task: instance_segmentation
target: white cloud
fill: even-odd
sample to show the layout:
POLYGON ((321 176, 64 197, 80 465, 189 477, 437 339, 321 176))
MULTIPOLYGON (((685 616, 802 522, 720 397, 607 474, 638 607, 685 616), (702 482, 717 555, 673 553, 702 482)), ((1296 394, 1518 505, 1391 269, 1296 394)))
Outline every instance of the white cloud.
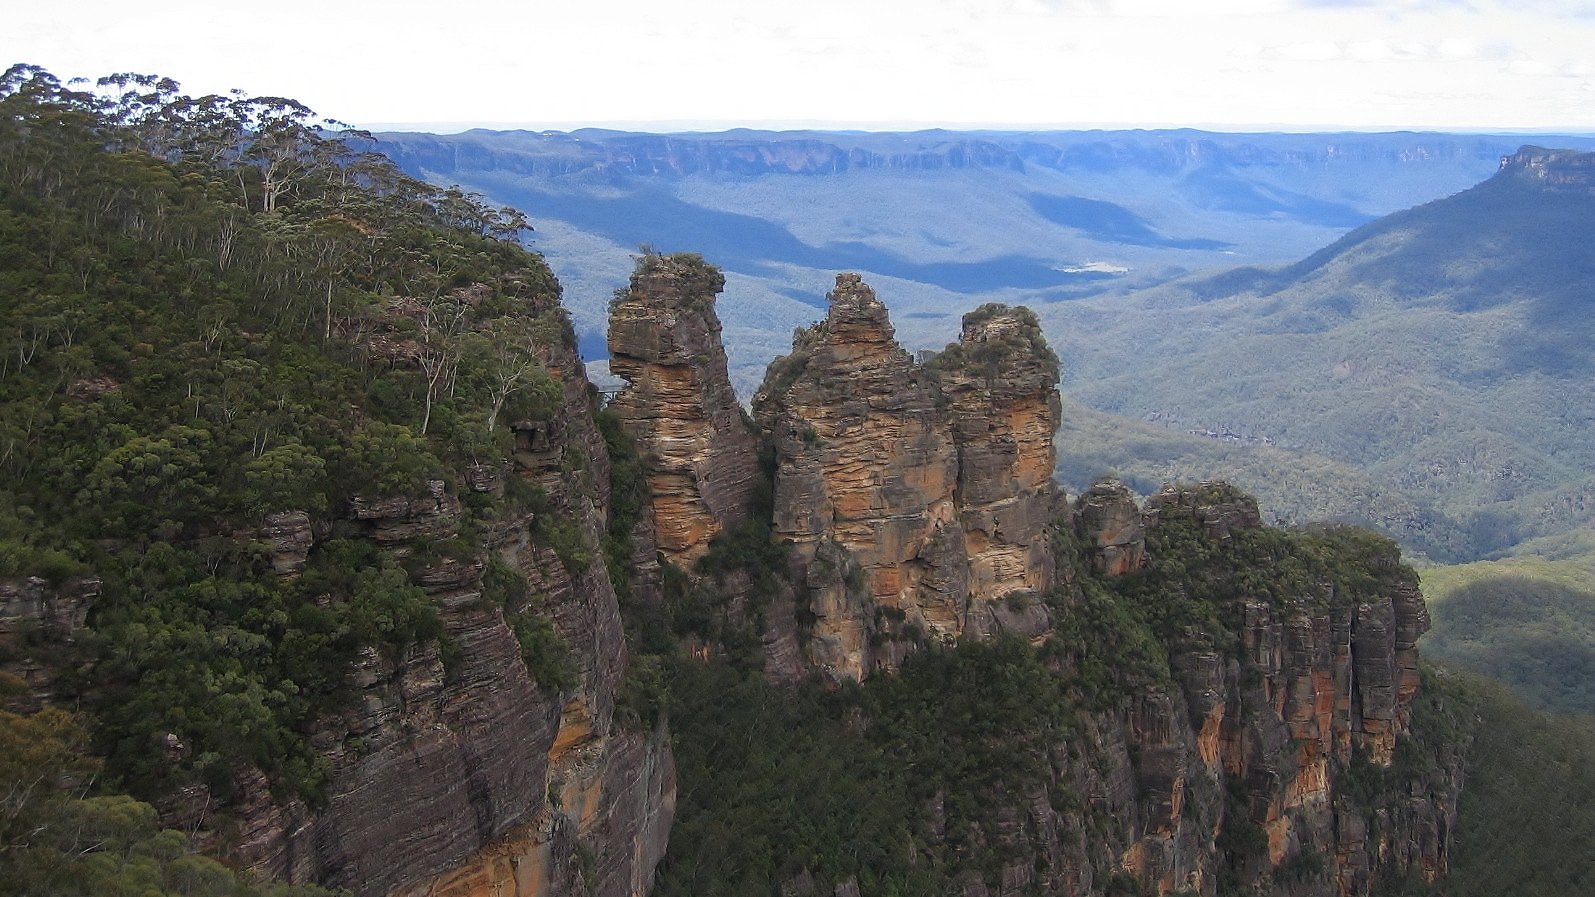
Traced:
POLYGON ((1441 40, 1437 46, 1436 51, 1438 55, 1447 59, 1458 60, 1471 59, 1479 56, 1479 50, 1472 40, 1459 37, 1448 37, 1441 40))
POLYGON ((1338 42, 1319 40, 1281 46, 1273 49, 1273 55, 1292 60, 1303 61, 1326 61, 1338 59, 1342 56, 1342 49, 1338 42))
POLYGON ((421 20, 371 14, 369 5, 348 0, 279 0, 268 19, 255 7, 196 0, 151 0, 142 5, 81 0, 67 29, 55 9, 36 3, 8 12, 0 56, 47 65, 63 76, 129 70, 169 74, 198 92, 230 89, 296 96, 329 115, 356 121, 518 121, 536 124, 650 120, 1089 124, 1152 124, 1595 128, 1586 94, 1588 48, 1595 45, 1595 2, 1507 4, 1503 0, 1335 2, 1287 0, 807 0, 801 7, 730 0, 679 0, 671 5, 635 0, 462 0, 421 20), (283 21, 313 22, 294 34, 272 26, 283 21))
POLYGON ((1536 60, 1524 59, 1517 59, 1508 64, 1507 70, 1515 75, 1541 77, 1559 74, 1553 66, 1536 60))

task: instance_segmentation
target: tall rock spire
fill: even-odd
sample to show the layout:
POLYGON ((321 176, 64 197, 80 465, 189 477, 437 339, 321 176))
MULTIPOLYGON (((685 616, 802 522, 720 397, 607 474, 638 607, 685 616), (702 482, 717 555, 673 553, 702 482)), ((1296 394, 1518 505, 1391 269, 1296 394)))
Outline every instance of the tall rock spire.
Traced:
POLYGON ((896 663, 921 638, 1014 631, 1035 636, 1048 622, 1039 601, 994 600, 1047 589, 1052 575, 1045 534, 1052 502, 1053 432, 1058 424, 1057 363, 1028 310, 989 306, 967 318, 964 340, 923 368, 896 342, 886 309, 856 273, 838 275, 826 320, 797 335, 793 353, 774 362, 754 403, 755 417, 770 433, 776 449, 775 531, 791 542, 807 588, 810 662, 832 679, 855 679, 896 663))
POLYGON ((992 603, 1018 592, 1042 592, 1050 586, 1054 571, 1047 529, 1058 492, 1052 477, 1057 460, 1053 437, 1061 422, 1058 360, 1046 342, 1035 315, 1025 308, 991 303, 964 316, 961 339, 926 363, 943 392, 958 456, 957 502, 970 566, 970 608, 966 628, 981 636, 1016 630, 1033 637, 1047 625, 1042 608, 1017 602, 992 603))
POLYGON ((714 298, 725 286, 722 274, 695 254, 647 255, 640 258, 628 290, 618 294, 611 306, 609 328, 610 370, 630 384, 611 403, 636 440, 652 494, 652 516, 658 548, 665 557, 686 569, 706 552, 711 538, 746 521, 758 470, 757 450, 729 381, 714 298))

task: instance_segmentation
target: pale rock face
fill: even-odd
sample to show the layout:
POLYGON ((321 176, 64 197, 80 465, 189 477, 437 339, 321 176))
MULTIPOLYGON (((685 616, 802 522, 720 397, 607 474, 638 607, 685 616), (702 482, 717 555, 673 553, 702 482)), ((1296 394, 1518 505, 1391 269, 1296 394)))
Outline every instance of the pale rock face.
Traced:
POLYGON ((291 510, 271 514, 266 517, 260 532, 261 538, 270 548, 272 565, 276 573, 284 579, 293 579, 302 570, 315 540, 309 515, 304 510, 291 510))
POLYGON ((993 601, 1047 589, 1052 573, 1045 535, 1052 498, 1053 434, 1058 424, 1057 368, 1044 344, 1009 340, 1007 330, 1022 326, 1020 314, 1004 309, 966 327, 961 349, 949 348, 950 362, 923 368, 896 342, 886 308, 856 274, 838 275, 826 321, 799 335, 793 354, 774 362, 753 408, 776 448, 775 530, 791 542, 806 586, 811 629, 807 643, 810 664, 832 680, 862 679, 878 668, 893 668, 917 637, 953 638, 967 631, 985 635, 1007 630, 1034 637, 1048 627, 1043 608, 1021 596, 994 610, 993 601), (987 360, 978 350, 1004 348, 987 360))
POLYGON ((36 645, 70 645, 76 641, 102 588, 102 580, 93 576, 77 576, 57 585, 38 577, 0 580, 0 671, 18 677, 32 694, 30 710, 47 705, 52 689, 51 681, 58 671, 55 665, 36 653, 36 645))
POLYGON ((41 635, 50 640, 70 642, 85 625, 94 600, 100 594, 101 580, 93 577, 76 577, 56 587, 38 576, 0 581, 0 642, 10 647, 13 639, 25 628, 37 625, 41 635))
POLYGON ((712 537, 747 520, 752 491, 759 473, 755 440, 744 424, 729 378, 714 302, 725 281, 717 270, 693 256, 646 256, 633 276, 629 292, 612 304, 609 325, 610 371, 629 382, 611 404, 636 440, 652 494, 652 524, 657 545, 665 558, 688 570, 708 549, 712 537))
POLYGON ((1524 146, 1518 152, 1501 158, 1500 174, 1518 177, 1533 181, 1549 192, 1571 194, 1595 195, 1595 154, 1566 150, 1545 149, 1540 147, 1524 146))
POLYGON ((1119 482, 1111 480, 1095 484, 1077 500, 1081 528, 1093 542, 1097 551, 1094 561, 1099 571, 1112 575, 1121 575, 1139 569, 1145 563, 1145 522, 1131 492, 1119 482))
POLYGON ((771 434, 778 460, 775 488, 775 529, 778 537, 790 540, 804 573, 813 623, 807 646, 811 664, 831 679, 862 679, 874 669, 877 659, 871 645, 877 607, 933 635, 955 635, 961 628, 968 572, 961 551, 962 536, 953 499, 958 457, 931 382, 894 338, 885 307, 856 275, 838 275, 828 317, 815 334, 804 366, 778 395, 767 386, 755 399, 755 414, 771 434))
POLYGON ((1035 595, 1049 588, 1055 574, 1047 529, 1058 493, 1052 477, 1057 461, 1053 437, 1061 423, 1058 364, 1029 310, 990 306, 966 316, 960 340, 928 363, 946 399, 958 456, 958 482, 956 494, 970 567, 968 629, 979 637, 1008 632, 1034 638, 1046 630, 1049 622, 1039 601, 1005 600, 1020 593, 1035 595))

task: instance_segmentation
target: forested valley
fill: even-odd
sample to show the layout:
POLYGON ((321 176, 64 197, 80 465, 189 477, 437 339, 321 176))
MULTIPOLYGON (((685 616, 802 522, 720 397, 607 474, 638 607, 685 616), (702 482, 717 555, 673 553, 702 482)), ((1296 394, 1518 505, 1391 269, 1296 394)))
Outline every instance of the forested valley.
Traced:
MULTIPOLYGON (((1085 894, 1328 894, 1344 880, 1386 895, 1563 894, 1589 886, 1595 743, 1586 717, 1545 715, 1497 684, 1426 664, 1399 736, 1343 732, 1343 754, 1316 755, 1305 719, 1279 719, 1294 673, 1272 633, 1307 619, 1324 632, 1392 595, 1416 596, 1417 580, 1389 539, 1345 526, 1275 529, 1214 515, 1256 516, 1256 502, 1224 485, 1179 486, 1150 517, 1140 566, 1114 574, 1088 521, 1112 485, 1058 503, 1046 534, 1057 581, 992 603, 995 619, 1045 618, 1045 634, 936 639, 877 604, 865 634, 894 665, 857 683, 767 675, 776 600, 801 591, 774 523, 775 455, 765 444, 747 520, 686 567, 656 561, 647 543, 650 461, 581 373, 575 337, 550 268, 523 245, 524 215, 402 173, 361 134, 283 97, 185 96, 171 80, 121 74, 84 87, 20 65, 0 76, 0 826, 0 894, 316 895, 374 887, 321 869, 287 883, 251 871, 233 850, 261 804, 336 817, 363 762, 424 731, 348 728, 373 703, 379 669, 408 703, 416 681, 490 704, 517 688, 538 698, 545 757, 579 744, 669 745, 674 825, 655 880, 614 859, 648 838, 607 840, 610 805, 589 803, 580 762, 510 784, 533 793, 515 824, 549 830, 544 893, 769 894, 1053 893, 1061 881, 1085 894), (1335 844, 1281 823, 1278 771, 1309 760, 1325 774, 1323 814, 1345 829, 1406 832, 1466 768, 1448 869, 1424 866, 1424 834, 1403 841, 1405 876, 1337 877, 1335 844), (1203 730, 1191 694, 1210 696, 1212 719, 1268 731, 1267 749, 1213 761, 1178 726, 1203 730), (478 681, 485 631, 512 639, 514 675, 478 681), (618 605, 615 640, 569 609, 586 592, 618 605), (1170 831, 1167 863, 1130 843, 1170 831), (1183 862, 1210 874, 1176 882, 1156 877, 1183 862)), ((1489 651, 1522 669, 1531 659, 1507 637, 1456 627, 1452 652, 1489 651)), ((966 357, 951 349, 928 377, 997 370, 1000 346, 966 357)), ((666 261, 718 278, 703 259, 642 253, 634 286, 666 261)), ((458 817, 486 845, 512 838, 507 822, 458 817)), ((1553 709, 1587 709, 1586 697, 1528 688, 1553 709)), ((820 610, 800 599, 793 625, 810 634, 820 610)), ((835 575, 856 593, 863 573, 841 560, 835 575)))

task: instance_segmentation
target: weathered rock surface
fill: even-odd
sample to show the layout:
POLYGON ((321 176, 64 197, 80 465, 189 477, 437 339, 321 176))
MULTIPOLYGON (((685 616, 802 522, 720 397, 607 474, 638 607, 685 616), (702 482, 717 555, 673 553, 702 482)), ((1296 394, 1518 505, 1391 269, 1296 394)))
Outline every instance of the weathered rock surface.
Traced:
POLYGON ((1028 605, 1034 611, 1019 619, 1009 602, 994 603, 1016 593, 1039 593, 1049 587, 1055 571, 1047 532, 1057 491, 1053 478, 1057 458, 1053 440, 1061 421, 1058 363, 1030 310, 991 304, 965 316, 960 340, 930 361, 929 368, 945 397, 958 458, 958 479, 955 495, 969 560, 969 607, 966 630, 979 637, 1006 631, 1033 637, 1045 630, 1048 622, 1039 602, 1028 605))
POLYGON ((685 570, 706 552, 711 538, 746 521, 758 471, 757 449, 730 384, 715 301, 725 282, 720 272, 695 255, 649 256, 641 259, 627 292, 611 304, 609 324, 610 371, 630 383, 610 403, 638 444, 651 492, 652 524, 658 551, 685 570))
MULTIPOLYGON (((1304 602, 1293 610, 1261 600, 1244 602, 1237 655, 1207 648, 1171 646, 1170 663, 1178 683, 1176 692, 1135 698, 1117 719, 1098 719, 1098 735, 1087 740, 1073 787, 1118 821, 1114 864, 1163 892, 1189 887, 1207 895, 1221 876, 1274 893, 1365 895, 1377 879, 1415 873, 1431 878, 1445 870, 1462 778, 1457 752, 1441 752, 1430 771, 1404 771, 1394 763, 1396 740, 1407 736, 1418 682, 1414 641, 1427 627, 1427 612, 1413 579, 1398 574, 1398 557, 1371 559, 1390 571, 1376 599, 1304 602), (1377 808, 1350 782, 1377 778, 1400 793, 1380 796, 1377 808), (1219 846, 1230 853, 1230 868, 1218 866, 1219 846), (1280 869, 1297 869, 1294 883, 1280 869), (1252 851, 1236 849, 1252 837, 1252 851), (1135 787, 1124 787, 1126 771, 1135 787)), ((1258 525, 1255 501, 1219 483, 1188 489, 1169 487, 1149 500, 1140 525, 1144 534, 1179 514, 1194 518, 1210 538, 1221 541, 1258 525)), ((1116 484, 1106 483, 1081 500, 1080 529, 1099 559, 1124 557, 1125 539, 1104 538, 1103 530, 1133 531, 1116 484)), ((1144 537, 1129 544, 1146 551, 1144 537)))
POLYGON ((992 610, 993 600, 1047 588, 1052 574, 1044 536, 1051 501, 1052 435, 1059 423, 1056 362, 1025 311, 992 306, 968 320, 962 342, 934 369, 922 368, 895 340, 886 308, 856 274, 838 275, 826 320, 798 336, 791 355, 775 360, 754 403, 755 416, 773 440, 777 460, 774 529, 792 543, 810 626, 806 646, 811 665, 833 680, 861 679, 877 668, 890 668, 923 636, 950 638, 972 628, 977 635, 1008 629, 1033 635, 1047 628, 1041 605, 1016 597, 1005 613, 992 610))
POLYGON ((0 639, 11 644, 27 630, 36 629, 43 638, 60 641, 71 641, 84 626, 95 598, 100 594, 101 582, 94 577, 75 577, 57 586, 39 577, 27 577, 22 579, 0 580, 0 639))
POLYGON ((18 677, 32 696, 21 702, 17 709, 34 710, 46 703, 51 694, 51 679, 58 671, 56 665, 40 654, 75 642, 102 587, 101 579, 91 576, 75 576, 55 585, 40 577, 0 580, 0 671, 18 677))
POLYGON ((1077 500, 1080 527, 1090 536, 1096 550, 1093 561, 1097 571, 1111 575, 1121 575, 1139 569, 1145 561, 1145 522, 1130 490, 1117 481, 1107 480, 1095 484, 1077 500))
POLYGON ((1523 146, 1515 153, 1501 157, 1499 174, 1529 180, 1549 192, 1577 195, 1595 195, 1595 154, 1562 149, 1547 149, 1535 146, 1523 146))
MULTIPOLYGON (((664 848, 674 807, 674 770, 665 733, 630 732, 615 726, 613 703, 627 663, 617 600, 598 546, 606 524, 609 455, 592 417, 588 385, 572 341, 545 347, 541 362, 564 388, 564 402, 548 419, 517 422, 513 471, 474 471, 466 489, 502 493, 505 475, 526 480, 546 496, 548 522, 526 515, 486 526, 479 561, 438 560, 415 578, 437 604, 455 656, 446 669, 436 643, 416 645, 400 658, 368 652, 354 673, 359 698, 343 716, 324 720, 312 739, 333 764, 326 808, 313 812, 301 803, 274 801, 262 776, 242 782, 234 858, 280 879, 341 887, 359 895, 596 894, 611 897, 646 894, 664 848), (548 619, 569 649, 576 684, 559 690, 533 680, 506 615, 525 613, 548 619), (503 608, 482 599, 481 576, 492 554, 527 578, 522 604, 503 608), (535 536, 539 524, 564 527, 585 552, 563 558, 535 536)), ((347 514, 354 531, 403 557, 427 541, 455 539, 460 533, 462 502, 438 481, 422 497, 357 500, 347 514)), ((300 515, 287 514, 266 522, 277 571, 292 576, 312 546, 314 534, 300 515)), ((551 301, 533 304, 528 314, 563 317, 551 301)))
POLYGON ((268 514, 260 531, 261 538, 270 548, 272 566, 278 575, 286 579, 296 576, 306 564, 309 552, 315 542, 311 519, 308 513, 302 510, 292 510, 268 514))

